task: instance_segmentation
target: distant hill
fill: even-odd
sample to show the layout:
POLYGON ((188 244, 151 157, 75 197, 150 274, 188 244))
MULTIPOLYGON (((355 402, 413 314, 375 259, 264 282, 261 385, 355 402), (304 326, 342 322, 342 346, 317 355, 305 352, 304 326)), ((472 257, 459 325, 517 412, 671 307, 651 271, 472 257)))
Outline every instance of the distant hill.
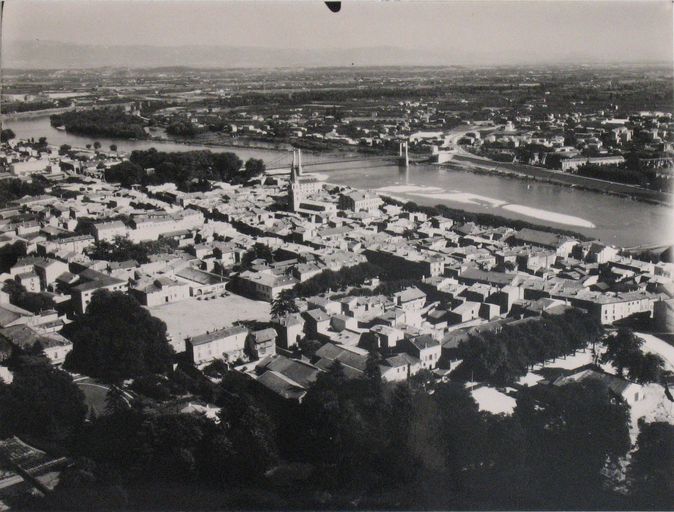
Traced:
MULTIPOLYGON (((445 48, 434 50, 418 50, 388 46, 379 46, 344 49, 323 49, 313 48, 299 49, 221 46, 187 46, 165 47, 145 45, 112 46, 92 45, 37 40, 33 41, 4 41, 3 52, 3 65, 5 69, 58 69, 103 68, 267 68, 402 66, 460 66, 505 65, 544 65, 611 64, 569 51, 552 59, 544 48, 534 48, 515 59, 504 49, 496 44, 488 50, 474 51, 469 43, 461 48, 445 48)), ((659 66, 665 65, 671 68, 671 62, 629 62, 613 63, 615 65, 659 66)))
POLYGON ((383 47, 340 49, 290 49, 216 46, 191 46, 169 47, 145 46, 111 46, 83 45, 50 41, 5 41, 3 64, 5 68, 32 69, 63 69, 113 67, 145 68, 150 67, 174 67, 178 66, 223 68, 244 67, 265 67, 372 66, 448 65, 455 64, 448 57, 437 52, 423 52, 392 47, 383 47))

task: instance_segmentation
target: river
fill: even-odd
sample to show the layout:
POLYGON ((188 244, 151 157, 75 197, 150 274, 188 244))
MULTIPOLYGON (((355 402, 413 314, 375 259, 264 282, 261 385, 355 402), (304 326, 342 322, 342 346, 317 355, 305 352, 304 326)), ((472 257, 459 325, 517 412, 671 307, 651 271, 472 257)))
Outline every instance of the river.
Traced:
MULTIPOLYGON (((466 171, 444 169, 429 165, 412 165, 407 171, 380 161, 335 163, 343 154, 314 153, 304 155, 305 163, 331 162, 307 167, 307 171, 316 172, 329 182, 348 185, 358 188, 379 190, 393 196, 427 205, 443 204, 468 211, 488 213, 576 231, 612 244, 627 247, 658 242, 674 244, 674 210, 668 207, 546 183, 535 182, 495 175, 478 174, 466 171)), ((49 143, 55 145, 67 144, 82 147, 97 140, 106 148, 115 143, 121 152, 153 147, 163 151, 184 151, 192 149, 208 149, 212 151, 234 151, 241 159, 262 158, 270 168, 287 159, 289 152, 276 149, 232 147, 214 147, 195 144, 182 144, 165 141, 135 141, 77 136, 51 127, 48 116, 4 121, 4 125, 13 130, 18 138, 37 138, 46 136, 49 143)))

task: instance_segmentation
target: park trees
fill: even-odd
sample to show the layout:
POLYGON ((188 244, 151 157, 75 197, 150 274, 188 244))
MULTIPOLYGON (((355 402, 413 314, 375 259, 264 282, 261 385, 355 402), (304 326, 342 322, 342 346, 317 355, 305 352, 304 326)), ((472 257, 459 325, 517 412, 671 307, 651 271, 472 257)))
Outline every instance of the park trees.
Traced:
POLYGON ((12 139, 15 138, 15 134, 12 129, 6 128, 8 129, 3 129, 0 133, 0 142, 4 143, 7 142, 12 139))
POLYGON ((603 503, 606 478, 604 469, 626 455, 630 447, 628 406, 600 382, 571 383, 560 387, 541 387, 523 390, 518 397, 515 417, 521 424, 526 433, 528 449, 527 463, 532 476, 533 495, 563 508, 587 507, 596 508, 603 503))
POLYGON ((10 298, 10 303, 34 313, 38 314, 42 311, 52 310, 56 307, 55 302, 48 294, 28 292, 19 282, 12 280, 7 280, 2 288, 4 292, 8 293, 10 298))
POLYGON ((6 385, 0 385, 0 421, 8 433, 23 434, 58 443, 63 443, 82 426, 87 411, 82 393, 68 374, 44 362, 31 359, 29 363, 18 366, 15 370, 13 383, 6 385))
POLYGON ((628 328, 620 328, 616 334, 606 336, 603 341, 606 347, 606 351, 601 358, 604 363, 610 362, 622 377, 627 370, 627 375, 630 379, 640 383, 655 382, 659 381, 664 370, 664 361, 658 356, 651 353, 643 353, 641 348, 644 341, 628 328))
POLYGON ((263 160, 261 159, 249 158, 245 163, 244 170, 247 178, 249 179, 263 174, 266 168, 263 160))
POLYGON ((506 325, 498 332, 487 332, 474 335, 459 345, 460 358, 464 360, 457 370, 457 375, 465 378, 483 380, 499 385, 509 384, 526 373, 529 367, 546 359, 559 357, 573 353, 598 337, 601 331, 600 326, 588 315, 572 310, 560 316, 543 317, 513 326, 506 325))
POLYGON ((71 323, 63 333, 73 341, 73 349, 68 355, 64 365, 69 369, 113 383, 125 379, 152 373, 163 373, 168 369, 172 359, 173 351, 166 338, 166 325, 160 320, 152 316, 132 297, 120 292, 96 291, 85 314, 78 317, 71 323))
POLYGON ((133 185, 142 183, 146 176, 145 170, 140 166, 130 161, 124 161, 105 170, 105 177, 106 181, 114 183, 119 183, 121 186, 129 188, 133 185))
POLYGON ((636 449, 632 457, 628 475, 631 481, 631 491, 634 501, 634 509, 671 510, 674 506, 674 425, 662 422, 640 423, 640 431, 636 445, 636 449))

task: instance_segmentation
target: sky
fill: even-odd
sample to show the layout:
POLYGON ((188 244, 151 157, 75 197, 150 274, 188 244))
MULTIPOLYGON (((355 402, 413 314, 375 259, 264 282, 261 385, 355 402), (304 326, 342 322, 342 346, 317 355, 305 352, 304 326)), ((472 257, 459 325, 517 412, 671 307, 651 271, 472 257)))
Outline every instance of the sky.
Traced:
POLYGON ((142 45, 165 46, 207 45, 327 49, 340 49, 382 46, 456 54, 490 55, 499 62, 522 61, 530 54, 534 60, 546 59, 551 62, 571 58, 609 62, 672 61, 672 4, 669 0, 646 1, 470 1, 344 1, 340 13, 332 13, 320 0, 280 1, 118 1, 7 0, 2 40, 7 47, 19 40, 44 40, 99 45, 142 45))

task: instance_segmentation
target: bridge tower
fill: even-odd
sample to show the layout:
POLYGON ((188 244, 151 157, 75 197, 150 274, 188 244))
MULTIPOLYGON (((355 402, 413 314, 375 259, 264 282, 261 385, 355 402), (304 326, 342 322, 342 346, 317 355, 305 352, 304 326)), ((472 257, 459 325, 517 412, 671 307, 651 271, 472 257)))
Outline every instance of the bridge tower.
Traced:
POLYGON ((399 154, 398 165, 406 168, 409 167, 409 159, 408 142, 406 141, 399 144, 399 154))

